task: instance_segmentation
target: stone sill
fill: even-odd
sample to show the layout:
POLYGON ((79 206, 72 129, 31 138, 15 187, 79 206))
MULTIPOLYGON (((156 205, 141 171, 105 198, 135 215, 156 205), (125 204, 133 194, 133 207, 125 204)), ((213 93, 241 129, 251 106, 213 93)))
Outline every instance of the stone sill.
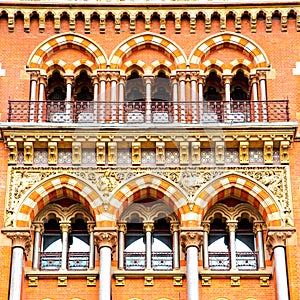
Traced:
POLYGON ((185 276, 185 272, 181 270, 163 271, 144 270, 138 271, 131 271, 119 270, 115 270, 113 273, 113 274, 115 278, 117 277, 136 278, 142 278, 150 276, 150 277, 161 278, 168 278, 179 277, 183 277, 185 276))
POLYGON ((32 270, 32 269, 25 272, 25 276, 28 278, 32 277, 45 278, 55 278, 60 277, 77 278, 96 277, 100 276, 99 275, 99 271, 95 269, 96 270, 78 271, 59 270, 55 271, 48 271, 32 270))
POLYGON ((268 267, 265 269, 263 269, 255 271, 241 271, 237 270, 219 271, 214 271, 201 269, 198 274, 202 277, 223 278, 239 277, 242 278, 252 278, 269 277, 269 279, 272 275, 272 267, 268 267))

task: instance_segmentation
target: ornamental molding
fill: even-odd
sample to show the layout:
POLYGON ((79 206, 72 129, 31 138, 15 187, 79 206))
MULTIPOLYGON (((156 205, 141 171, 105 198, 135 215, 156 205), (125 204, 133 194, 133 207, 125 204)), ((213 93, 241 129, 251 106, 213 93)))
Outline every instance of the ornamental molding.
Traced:
POLYGON ((254 181, 272 195, 277 205, 280 210, 283 226, 293 226, 292 207, 290 192, 288 186, 289 181, 288 166, 241 166, 197 167, 129 167, 125 168, 115 167, 58 167, 54 166, 48 167, 33 167, 26 166, 14 167, 8 168, 8 182, 5 223, 5 227, 15 227, 15 222, 16 214, 28 195, 43 182, 49 181, 62 175, 69 175, 91 187, 97 192, 102 200, 105 209, 107 210, 112 197, 118 190, 131 181, 144 175, 152 175, 168 182, 171 184, 185 195, 187 203, 192 210, 197 196, 201 190, 215 180, 219 179, 229 174, 237 174, 254 181))
POLYGON ((115 249, 117 244, 117 233, 114 231, 113 230, 109 230, 105 231, 104 229, 98 231, 98 229, 96 227, 94 233, 95 244, 99 251, 100 251, 100 248, 104 247, 108 247, 112 249, 112 251, 113 253, 115 249))
POLYGON ((186 253, 186 249, 191 246, 197 247, 198 251, 200 248, 200 247, 203 243, 203 232, 198 229, 193 230, 183 231, 182 231, 180 236, 181 240, 181 245, 184 253, 186 253))

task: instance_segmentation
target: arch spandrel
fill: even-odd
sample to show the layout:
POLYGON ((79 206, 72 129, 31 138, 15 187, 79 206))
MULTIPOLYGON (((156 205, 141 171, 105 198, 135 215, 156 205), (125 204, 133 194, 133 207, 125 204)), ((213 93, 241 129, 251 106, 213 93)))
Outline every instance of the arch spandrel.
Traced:
POLYGON ((200 211, 203 216, 214 204, 228 197, 234 197, 245 201, 255 207, 262 216, 268 226, 281 226, 282 224, 281 212, 276 198, 269 189, 253 179, 241 174, 233 173, 228 173, 214 179, 201 188, 195 196, 195 204, 197 204, 200 211))
POLYGON ((95 188, 81 179, 75 177, 67 174, 56 175, 50 178, 49 177, 43 181, 31 187, 29 191, 24 195, 16 215, 16 227, 30 227, 31 222, 38 213, 40 211, 49 203, 55 200, 67 197, 79 202, 85 206, 91 213, 96 220, 97 218, 99 207, 103 204, 103 200, 95 188))
POLYGON ((183 69, 187 67, 187 59, 186 55, 179 45, 167 38, 158 34, 147 32, 149 33, 143 33, 127 39, 118 45, 112 53, 109 59, 111 69, 118 69, 122 68, 123 58, 128 56, 134 49, 141 46, 150 45, 160 48, 167 56, 171 56, 174 60, 177 69, 183 69))
POLYGON ((27 63, 27 67, 35 69, 42 68, 45 62, 45 57, 47 57, 57 49, 65 49, 66 45, 70 45, 76 49, 79 49, 84 52, 89 54, 95 60, 96 64, 96 68, 100 69, 102 68, 106 68, 108 59, 103 49, 95 42, 91 39, 79 34, 71 33, 63 33, 49 38, 44 41, 37 46, 29 58, 27 63))
POLYGON ((247 37, 243 36, 243 35, 231 32, 221 32, 223 33, 218 33, 203 40, 194 48, 190 55, 188 61, 191 69, 195 69, 200 67, 202 58, 205 57, 214 50, 215 47, 225 46, 225 45, 230 43, 231 47, 236 47, 236 49, 240 49, 249 56, 253 59, 254 66, 257 68, 267 68, 270 63, 268 58, 264 51, 258 44, 247 37))

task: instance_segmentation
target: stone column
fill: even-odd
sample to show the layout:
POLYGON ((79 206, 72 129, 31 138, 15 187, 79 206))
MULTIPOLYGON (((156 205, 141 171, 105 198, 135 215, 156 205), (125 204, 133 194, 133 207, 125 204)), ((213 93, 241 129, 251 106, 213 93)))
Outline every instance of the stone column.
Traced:
MULTIPOLYGON (((252 92, 254 104, 254 120, 255 122, 259 122, 259 113, 258 96, 258 85, 257 78, 256 74, 250 76, 252 87, 252 92)), ((251 113, 251 108, 250 111, 251 113)))
POLYGON ((203 268, 205 269, 209 269, 209 263, 208 246, 208 236, 210 229, 210 221, 204 221, 202 222, 203 230, 203 268))
POLYGON ((178 76, 180 95, 179 101, 180 105, 180 122, 182 123, 186 123, 186 116, 185 112, 186 106, 186 73, 184 72, 178 72, 178 76))
POLYGON ((276 278, 276 282, 277 300, 289 300, 289 293, 287 271, 286 256, 285 249, 286 243, 286 239, 292 236, 293 232, 295 232, 295 228, 291 227, 284 228, 269 228, 267 236, 267 247, 269 250, 271 255, 274 254, 275 266, 276 278))
POLYGON ((260 91, 262 106, 262 114, 263 122, 267 122, 268 121, 267 108, 266 102, 267 98, 266 85, 266 73, 265 71, 262 71, 258 72, 258 75, 260 87, 260 91))
POLYGON ((170 228, 171 232, 173 235, 173 265, 174 269, 179 269, 180 267, 180 263, 179 244, 179 233, 180 227, 178 222, 172 221, 171 224, 170 228))
POLYGON ((71 76, 67 76, 66 79, 67 86, 66 93, 66 99, 65 104, 66 110, 65 108, 66 114, 66 122, 71 122, 73 121, 72 106, 71 99, 72 101, 72 91, 73 77, 71 76))
POLYGON ((147 123, 151 123, 152 121, 151 103, 151 89, 152 81, 153 77, 151 76, 146 76, 145 78, 144 76, 146 88, 146 95, 145 99, 146 105, 145 118, 145 122, 147 123))
POLYGON ((61 264, 61 270, 66 270, 67 268, 68 251, 69 247, 68 242, 68 236, 71 229, 71 225, 70 221, 60 221, 60 227, 62 234, 62 245, 61 264))
POLYGON ((263 227, 264 223, 259 221, 254 221, 254 234, 256 234, 257 247, 258 253, 258 263, 259 269, 265 269, 265 256, 264 252, 263 235, 263 227))
POLYGON ((231 102, 230 89, 230 85, 232 77, 227 75, 223 77, 225 88, 225 97, 224 114, 224 120, 228 119, 228 117, 231 113, 231 102))
POLYGON ((173 111, 173 122, 177 123, 178 121, 178 84, 176 76, 171 76, 172 86, 172 93, 173 111))
POLYGON ((198 81, 198 103, 199 117, 199 121, 201 121, 203 116, 204 110, 204 94, 203 89, 205 77, 203 76, 199 76, 198 81))
POLYGON ((93 79, 94 95, 93 102, 94 100, 93 109, 93 116, 94 120, 93 121, 97 123, 98 119, 98 104, 99 88, 99 82, 98 77, 94 76, 93 79))
POLYGON ((190 97, 191 95, 192 108, 191 106, 192 112, 192 123, 197 123, 197 103, 196 105, 197 99, 197 88, 198 72, 191 72, 190 75, 191 88, 191 92, 190 97))
POLYGON ((111 72, 110 76, 111 82, 111 122, 114 123, 116 122, 117 116, 117 83, 119 75, 119 73, 117 72, 111 72))
POLYGON ((41 235, 43 234, 44 228, 44 223, 41 221, 35 221, 37 222, 33 222, 32 227, 33 225, 34 233, 34 240, 33 255, 32 266, 33 270, 37 270, 39 266, 39 255, 40 249, 41 235))
POLYGON ((111 300, 111 271, 112 253, 116 246, 117 239, 117 235, 114 229, 105 229, 95 228, 95 243, 98 249, 100 256, 99 284, 100 285, 99 296, 99 300, 111 300))
POLYGON ((99 117, 99 122, 101 123, 105 123, 105 116, 106 110, 105 112, 106 96, 106 87, 107 73, 105 72, 99 72, 98 75, 100 83, 100 98, 99 100, 100 104, 99 117))
POLYGON ((124 269, 124 258, 125 240, 125 235, 127 231, 127 226, 125 222, 123 223, 118 223, 118 268, 122 270, 124 269))
POLYGON ((8 231, 1 230, 6 236, 12 240, 12 249, 11 272, 10 277, 9 296, 9 300, 21 300, 22 281, 23 273, 23 261, 24 251, 27 256, 30 249, 31 241, 31 237, 29 229, 27 230, 21 230, 19 231, 8 231))
POLYGON ((125 76, 120 76, 119 83, 118 99, 119 105, 119 123, 124 123, 124 106, 125 90, 124 86, 125 80, 125 76))
POLYGON ((198 261, 198 253, 201 245, 203 241, 203 234, 197 229, 189 229, 181 232, 181 243, 183 250, 186 254, 187 289, 187 300, 199 300, 199 284, 198 261))
POLYGON ((44 117, 43 115, 44 99, 45 89, 46 81, 46 77, 44 76, 40 76, 39 79, 39 96, 38 101, 39 99, 38 108, 38 122, 42 122, 44 117))
POLYGON ((36 95, 37 89, 38 73, 36 72, 32 72, 30 75, 31 84, 30 89, 30 122, 34 122, 35 118, 35 113, 36 95))
POLYGON ((227 222, 226 220, 228 230, 229 230, 230 249, 231 266, 231 270, 235 270, 237 269, 236 260, 236 230, 238 225, 238 221, 234 220, 228 220, 227 222))
POLYGON ((146 234, 146 269, 149 270, 152 268, 152 233, 154 229, 154 224, 151 222, 145 222, 143 225, 144 230, 146 234))
POLYGON ((94 232, 95 222, 91 221, 88 221, 87 223, 89 235, 89 246, 90 250, 89 255, 89 269, 91 270, 95 268, 95 253, 94 236, 94 232))

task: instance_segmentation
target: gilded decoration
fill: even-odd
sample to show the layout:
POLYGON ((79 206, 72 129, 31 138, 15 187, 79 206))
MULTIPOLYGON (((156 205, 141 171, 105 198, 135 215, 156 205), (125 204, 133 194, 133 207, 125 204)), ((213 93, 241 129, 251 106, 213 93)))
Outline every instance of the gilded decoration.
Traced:
POLYGON ((47 179, 64 174, 68 174, 93 186, 96 191, 102 196, 104 208, 107 209, 112 194, 129 181, 146 174, 152 174, 166 180, 185 192, 187 202, 192 209, 196 197, 200 190, 214 180, 228 174, 233 173, 248 177, 258 182, 273 194, 281 211, 283 223, 287 226, 293 226, 293 221, 291 215, 292 210, 288 187, 288 166, 272 166, 268 167, 264 166, 245 166, 229 167, 225 166, 215 167, 130 167, 126 168, 114 167, 97 167, 93 168, 75 167, 47 167, 11 166, 9 169, 9 184, 6 211, 6 218, 5 227, 14 227, 14 221, 17 210, 23 202, 26 194, 31 189, 47 179))

